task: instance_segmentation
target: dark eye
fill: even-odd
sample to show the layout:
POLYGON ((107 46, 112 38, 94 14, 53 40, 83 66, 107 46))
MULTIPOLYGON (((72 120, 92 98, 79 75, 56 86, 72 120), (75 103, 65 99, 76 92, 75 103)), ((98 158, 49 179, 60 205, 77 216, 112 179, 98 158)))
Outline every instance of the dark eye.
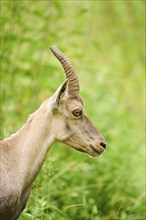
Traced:
POLYGON ((72 112, 75 117, 81 117, 82 115, 82 110, 81 109, 77 109, 72 112))

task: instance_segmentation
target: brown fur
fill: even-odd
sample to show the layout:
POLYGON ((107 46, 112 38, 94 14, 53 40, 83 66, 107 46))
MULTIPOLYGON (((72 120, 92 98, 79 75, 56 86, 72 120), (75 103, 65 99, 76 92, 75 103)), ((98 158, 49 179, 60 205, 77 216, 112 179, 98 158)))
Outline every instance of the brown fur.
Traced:
MULTIPOLYGON (((57 90, 51 98, 46 100, 40 107, 40 108, 29 117, 25 125, 13 135, 6 139, 0 142, 0 220, 17 220, 25 206, 29 196, 32 184, 39 172, 46 157, 47 153, 51 146, 56 141, 60 141, 74 148, 79 151, 84 152, 94 157, 102 153, 105 149, 100 145, 104 140, 102 136, 89 119, 84 113, 83 103, 78 93, 79 89, 78 81, 75 73, 73 70, 73 81, 71 82, 72 65, 68 63, 70 67, 70 73, 65 75, 70 78, 69 82, 66 80, 57 90), (80 110, 83 112, 76 115, 72 112, 80 110), (75 82, 75 88, 73 82, 75 82)), ((54 53, 61 58, 62 54, 53 47, 54 53)))

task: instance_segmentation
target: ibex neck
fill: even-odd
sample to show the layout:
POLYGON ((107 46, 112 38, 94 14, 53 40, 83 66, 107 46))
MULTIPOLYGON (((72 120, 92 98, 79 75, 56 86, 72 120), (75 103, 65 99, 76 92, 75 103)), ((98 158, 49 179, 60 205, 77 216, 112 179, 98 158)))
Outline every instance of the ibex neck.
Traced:
POLYGON ((13 142, 14 150, 16 150, 16 153, 19 158, 19 163, 17 168, 18 174, 21 179, 21 183, 24 187, 32 183, 35 178, 40 170, 42 165, 44 161, 48 150, 52 144, 55 140, 55 138, 50 134, 51 118, 51 117, 47 111, 47 102, 44 102, 39 109, 30 116, 27 121, 25 125, 14 135, 9 139, 13 142))

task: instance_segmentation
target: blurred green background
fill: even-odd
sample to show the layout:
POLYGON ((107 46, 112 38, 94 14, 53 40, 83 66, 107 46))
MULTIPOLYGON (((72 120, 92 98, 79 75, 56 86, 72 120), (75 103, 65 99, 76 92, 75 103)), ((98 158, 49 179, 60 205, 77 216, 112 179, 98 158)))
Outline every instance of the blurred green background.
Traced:
POLYGON ((24 124, 29 114, 36 110, 44 100, 51 96, 58 86, 63 82, 65 77, 61 66, 50 51, 49 46, 55 44, 66 54, 73 64, 79 76, 81 92, 87 114, 98 128, 105 138, 107 143, 107 150, 103 155, 95 159, 90 158, 86 155, 78 152, 60 143, 54 144, 49 153, 41 171, 34 183, 32 192, 26 208, 21 216, 20 220, 107 220, 140 220, 145 219, 145 209, 144 166, 145 162, 144 153, 144 85, 144 5, 145 1, 139 0, 76 1, 9 1, 1 1, 1 54, 1 139, 15 132, 24 124))

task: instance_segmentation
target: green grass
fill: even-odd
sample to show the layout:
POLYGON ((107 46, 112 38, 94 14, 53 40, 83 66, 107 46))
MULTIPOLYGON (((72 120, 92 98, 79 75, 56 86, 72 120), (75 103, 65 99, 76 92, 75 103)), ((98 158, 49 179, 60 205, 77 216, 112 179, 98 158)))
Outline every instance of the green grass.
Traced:
POLYGON ((59 63, 50 52, 49 46, 55 43, 69 57, 78 73, 81 89, 81 93, 87 114, 104 136, 107 143, 107 150, 105 154, 95 159, 91 159, 86 155, 78 152, 60 143, 54 144, 49 153, 41 171, 34 183, 32 192, 26 208, 19 220, 119 220, 140 220, 145 219, 145 198, 144 175, 145 168, 144 131, 144 26, 144 1, 140 0, 114 1, 38 1, 1 1, 1 23, 2 27, 1 54, 1 138, 7 137, 21 127, 31 112, 35 111, 44 100, 49 97, 64 80, 63 71, 59 63))

